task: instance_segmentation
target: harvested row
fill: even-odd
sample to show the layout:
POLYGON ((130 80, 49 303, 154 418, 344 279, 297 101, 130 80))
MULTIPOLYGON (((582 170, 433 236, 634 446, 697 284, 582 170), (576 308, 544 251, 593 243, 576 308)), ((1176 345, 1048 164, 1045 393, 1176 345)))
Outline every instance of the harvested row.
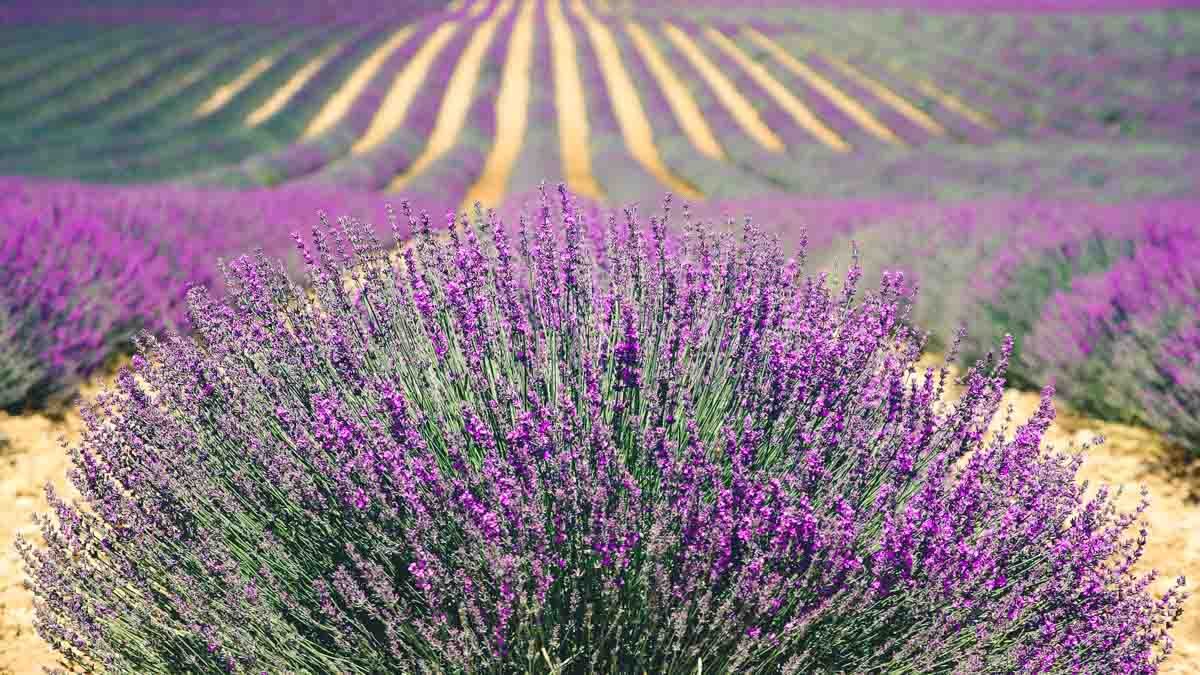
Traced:
POLYGON ((636 159, 632 149, 625 144, 620 122, 617 118, 611 92, 607 88, 601 64, 601 60, 587 34, 579 14, 568 4, 564 15, 572 34, 576 37, 577 61, 589 123, 587 143, 576 151, 589 153, 592 173, 606 202, 623 204, 655 198, 664 188, 644 165, 636 159))
POLYGON ((702 194, 675 174, 663 164, 656 147, 651 126, 643 108, 637 88, 633 84, 623 64, 621 54, 609 28, 595 19, 581 0, 573 0, 572 9, 582 22, 589 37, 604 79, 604 83, 620 126, 625 146, 644 169, 654 176, 659 183, 689 199, 700 198, 702 194))
MULTIPOLYGON (((522 16, 528 23, 532 17, 532 0, 501 0, 489 18, 477 28, 451 77, 433 130, 423 151, 404 172, 389 184, 388 190, 398 192, 421 203, 429 203, 432 195, 448 202, 448 211, 455 211, 463 204, 469 191, 485 170, 489 147, 496 138, 501 115, 497 106, 507 57, 529 46, 517 43, 513 48, 514 30, 522 16)), ((526 110, 504 111, 524 117, 526 110)))
POLYGON ((455 14, 439 14, 429 17, 414 25, 393 30, 390 36, 340 87, 337 93, 305 127, 299 139, 291 146, 267 156, 252 157, 234 172, 244 174, 253 184, 261 176, 267 176, 271 182, 294 180, 321 170, 340 159, 351 155, 355 144, 367 133, 392 89, 398 73, 409 67, 411 59, 425 43, 446 21, 470 20, 468 11, 455 14))
POLYGON ((528 122, 532 87, 535 18, 538 4, 532 0, 523 0, 515 21, 501 77, 501 85, 495 100, 495 120, 492 147, 485 162, 482 173, 468 191, 464 199, 464 207, 477 201, 498 206, 508 189, 513 170, 527 136, 528 122))
POLYGON ((568 186, 576 193, 586 197, 599 200, 603 198, 603 191, 592 172, 592 162, 589 147, 590 124, 584 89, 578 65, 578 50, 575 37, 563 12, 560 0, 546 0, 546 16, 551 39, 554 74, 555 102, 558 113, 558 124, 563 171, 568 186))
POLYGON ((618 41, 628 58, 629 72, 642 98, 654 129, 655 138, 664 160, 711 200, 772 191, 773 186, 730 160, 689 89, 682 82, 647 32, 637 23, 630 21, 625 24, 626 30, 618 34, 618 41))
MULTIPOLYGON (((224 144, 218 162, 206 162, 204 166, 179 174, 205 171, 195 178, 203 183, 242 185, 275 184, 294 175, 304 175, 326 164, 322 148, 311 144, 297 143, 304 131, 330 103, 335 92, 370 55, 395 32, 396 26, 377 25, 333 39, 305 55, 303 59, 290 64, 286 74, 249 108, 227 113, 225 120, 231 124, 228 132, 211 142, 224 144)), ((192 161, 188 150, 181 149, 162 161, 192 161)))
POLYGON ((463 51, 479 19, 470 20, 469 6, 461 11, 461 21, 437 27, 434 34, 441 33, 448 25, 453 27, 452 37, 445 43, 438 39, 412 43, 413 57, 407 60, 403 70, 398 74, 377 116, 370 122, 374 127, 379 119, 388 120, 389 133, 383 141, 374 147, 344 156, 322 168, 308 179, 315 183, 326 182, 355 189, 380 190, 414 160, 423 148, 436 123, 444 93, 456 63, 456 55, 463 51))
MULTIPOLYGON (((253 160, 246 168, 223 173, 236 183, 297 179, 316 170, 324 177, 359 175, 348 182, 363 187, 365 174, 377 175, 382 165, 354 171, 347 165, 381 147, 400 130, 407 106, 412 103, 422 73, 455 33, 456 25, 444 22, 446 17, 437 18, 438 28, 432 31, 433 20, 427 20, 423 34, 414 35, 415 25, 394 33, 378 47, 342 82, 301 134, 300 144, 275 154, 275 161, 266 156, 253 160), (382 100, 372 106, 366 90, 379 91, 385 76, 401 63, 401 53, 407 59, 419 55, 391 84, 382 100), (350 143, 347 159, 331 162, 341 156, 345 144, 350 143), (365 128, 361 125, 367 114, 373 114, 365 128)), ((654 176, 652 183, 695 197, 701 195, 674 173, 656 153, 661 137, 657 139, 641 104, 642 92, 630 96, 632 86, 626 63, 632 54, 619 48, 629 31, 644 29, 607 22, 605 11, 594 15, 580 1, 566 8, 572 18, 569 23, 562 6, 546 5, 551 44, 564 44, 552 51, 557 76, 554 85, 559 111, 580 107, 583 92, 572 84, 571 71, 578 71, 578 55, 598 54, 599 78, 595 78, 608 101, 617 102, 617 109, 600 113, 601 119, 612 120, 623 141, 625 154, 632 154, 642 171, 654 176), (575 68, 561 55, 570 52, 576 54, 575 68), (562 24, 555 17, 563 13, 562 24)), ((148 173, 172 163, 186 166, 186 162, 169 162, 169 155, 197 148, 196 142, 179 144, 178 135, 152 125, 152 116, 134 110, 118 117, 113 135, 98 144, 72 144, 67 152, 63 143, 56 155, 53 143, 40 145, 36 159, 48 164, 56 159, 70 171, 101 175, 107 172, 143 166, 148 173), (121 126, 149 138, 162 138, 166 143, 153 144, 131 138, 129 143, 122 143, 121 126), (156 156, 151 160, 137 156, 138 145, 156 156), (93 155, 103 155, 96 165, 93 155)), ((766 85, 766 91, 758 88, 757 96, 777 118, 783 108, 788 123, 780 128, 798 140, 793 125, 798 125, 838 149, 848 148, 837 133, 827 128, 767 68, 751 59, 733 39, 711 28, 706 33, 708 49, 719 49, 700 59, 734 59, 744 73, 738 82, 742 87, 766 85)), ((713 68, 700 63, 706 83, 719 89, 726 108, 731 105, 744 130, 749 128, 751 136, 777 150, 782 148, 782 140, 760 120, 757 125, 747 120, 756 113, 747 99, 740 96, 736 83, 712 77, 713 68)), ((566 124, 558 124, 566 175, 586 175, 593 160, 575 156, 592 141, 580 144, 580 138, 589 136, 587 118, 580 115, 560 113, 566 124)), ((252 129, 287 106, 289 89, 300 89, 330 54, 326 52, 295 73, 288 86, 283 86, 246 119, 246 125, 252 129)), ((429 164, 452 141, 445 133, 433 138, 440 145, 402 167, 390 162, 398 174, 388 184, 392 190, 399 189, 429 164)), ((213 139, 224 158, 239 152, 239 147, 253 151, 254 143, 246 143, 254 134, 211 126, 208 130, 224 137, 213 139)), ((480 17, 487 10, 487 1, 463 6, 464 18, 480 17)), ((261 54, 244 65, 261 73, 270 70, 261 54)), ((217 88, 227 82, 211 85, 209 91, 221 91, 221 97, 232 98, 231 93, 217 88)), ((583 192, 601 193, 600 185, 576 187, 583 192)), ((704 153, 713 156, 713 143, 700 141, 704 153)), ((166 125, 174 133, 186 128, 177 122, 166 125)), ((248 86, 254 77, 236 78, 241 86, 248 86)), ((701 48, 694 41, 688 46, 693 57, 701 48)), ((674 26, 666 26, 667 35, 675 35, 674 26)), ((695 144, 696 131, 688 131, 695 144)), ((586 177, 575 182, 587 185, 586 177)), ((846 109, 846 101, 841 99, 840 107, 846 109)), ((158 107, 146 104, 147 110, 158 107)), ((602 145, 617 145, 606 141, 602 145)))
POLYGON ((56 129, 80 125, 98 114, 127 103, 140 96, 140 87, 150 86, 180 66, 186 66, 202 56, 205 52, 230 40, 245 39, 250 32, 242 28, 230 28, 217 31, 195 32, 169 41, 168 45, 158 44, 135 51, 120 60, 129 67, 102 67, 103 78, 92 75, 90 79, 71 87, 69 93, 40 100, 25 108, 12 123, 22 133, 30 137, 56 129))
MULTIPOLYGON (((529 103, 526 109, 525 134, 521 149, 510 170, 505 193, 511 195, 505 203, 522 202, 524 196, 532 195, 542 181, 562 181, 564 177, 562 151, 559 140, 558 111, 555 104, 556 94, 553 53, 547 12, 549 0, 537 0, 534 11, 533 34, 533 61, 530 73, 530 85, 529 103)), ((473 202, 469 197, 464 203, 464 207, 473 208, 473 202)))

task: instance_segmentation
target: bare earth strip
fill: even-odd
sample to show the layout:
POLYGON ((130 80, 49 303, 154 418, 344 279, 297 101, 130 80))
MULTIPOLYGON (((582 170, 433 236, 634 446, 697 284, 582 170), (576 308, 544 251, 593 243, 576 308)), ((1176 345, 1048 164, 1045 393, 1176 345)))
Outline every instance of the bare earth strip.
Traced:
POLYGON ((360 64, 342 86, 326 103, 309 124, 302 135, 302 139, 311 139, 336 125, 346 114, 355 100, 368 85, 371 80, 393 52, 406 42, 415 30, 414 26, 406 26, 395 33, 360 64))
POLYGON ((466 195, 461 210, 470 208, 477 201, 488 207, 498 208, 507 190, 513 167, 521 151, 528 123, 534 40, 534 13, 536 6, 534 0, 523 0, 513 29, 496 104, 496 132, 493 145, 485 163, 482 174, 466 195))
POLYGON ((195 110, 194 116, 198 118, 209 115, 221 109, 275 63, 275 57, 265 56, 258 60, 232 81, 219 87, 203 102, 195 110))
MULTIPOLYGON (((43 415, 13 416, 0 412, 0 432, 11 444, 0 448, 0 512, 6 516, 0 520, 0 674, 27 675, 42 674, 42 668, 56 665, 55 653, 35 633, 33 596, 24 587, 25 574, 23 564, 14 547, 15 536, 19 533, 32 543, 43 545, 39 529, 32 520, 34 514, 46 514, 50 510, 44 495, 44 484, 51 483, 61 496, 69 502, 81 498, 65 475, 72 465, 61 441, 77 446, 83 428, 82 419, 74 407, 61 419, 55 420, 43 415)), ((110 377, 97 380, 82 390, 81 398, 90 399, 113 382, 110 377)))
POLYGON ((664 22, 663 27, 665 35, 701 75, 720 102, 748 135, 766 149, 772 152, 781 152, 785 149, 783 142, 763 121, 754 107, 741 94, 736 87, 704 53, 687 34, 672 24, 664 22))
POLYGON ((499 22, 512 10, 513 0, 503 0, 492 15, 479 25, 461 56, 448 84, 438 115, 437 121, 426 148, 405 172, 391 181, 387 191, 399 191, 413 178, 421 173, 433 162, 454 146, 463 127, 473 99, 472 93, 477 82, 484 58, 496 32, 499 22))
POLYGON ((604 193, 592 173, 589 149, 589 127, 586 102, 577 59, 577 51, 572 32, 565 18, 559 0, 547 0, 545 10, 550 33, 554 76, 555 104, 558 114, 558 126, 564 177, 571 190, 586 197, 603 201, 604 193))
POLYGON ((341 47, 341 43, 334 43, 328 47, 297 71, 264 102, 247 116, 246 124, 251 127, 255 127, 269 119, 283 109, 287 104, 321 69, 337 52, 341 47))
MULTIPOLYGON (((884 141, 897 145, 905 145, 904 141, 865 108, 807 65, 789 53, 765 35, 750 27, 746 27, 744 31, 749 38, 768 53, 783 66, 805 81, 809 86, 828 99, 849 117, 874 136, 884 141)), ((937 135, 944 135, 944 130, 935 122, 916 109, 911 110, 934 126, 925 128, 937 135)), ((907 105, 901 98, 900 103, 907 105)))
POLYGON ((468 18, 476 18, 482 14, 487 9, 490 4, 490 0, 476 0, 475 4, 471 8, 468 13, 468 18))
POLYGON ((652 128, 643 108, 636 89, 622 63, 619 50, 608 28, 593 17, 581 0, 573 0, 572 6, 587 31, 598 60, 615 116, 621 128, 625 144, 630 154, 660 182, 676 193, 691 199, 703 199, 703 194, 671 171, 662 160, 654 143, 652 128))
POLYGON ((916 85, 922 93, 936 100, 948 109, 964 117, 976 125, 992 131, 998 130, 996 123, 986 114, 975 110, 961 101, 957 96, 943 90, 927 79, 916 75, 910 75, 893 64, 892 68, 902 77, 911 77, 916 85))
POLYGON ((915 124, 936 135, 945 135, 945 129, 930 117, 880 83, 866 75, 849 63, 831 55, 821 54, 823 58, 846 77, 865 89, 915 124))
POLYGON ((713 159, 724 160, 725 155, 715 135, 709 126, 693 96, 667 62, 650 37, 641 26, 630 20, 625 23, 626 31, 657 82, 673 112, 678 123, 697 151, 713 159))
MULTIPOLYGON (((42 542, 31 519, 33 514, 49 511, 41 488, 48 480, 69 500, 78 497, 64 476, 71 463, 57 439, 64 436, 72 445, 78 442, 82 424, 74 410, 58 421, 39 415, 13 417, 0 413, 0 430, 12 443, 0 456, 0 512, 6 515, 0 522, 0 674, 33 675, 54 663, 53 652, 34 634, 32 597, 22 586, 24 571, 11 542, 18 532, 38 543, 42 542)), ((1091 481, 1090 494, 1101 484, 1126 487, 1122 507, 1131 508, 1137 501, 1139 484, 1150 489, 1151 506, 1147 514, 1149 538, 1140 569, 1159 569, 1164 577, 1151 589, 1159 593, 1180 573, 1193 580, 1200 577, 1200 540, 1191 534, 1200 530, 1200 506, 1191 495, 1195 486, 1153 467, 1166 448, 1158 436, 1142 429, 1073 416, 1060 410, 1044 441, 1059 450, 1103 435, 1107 442, 1089 450, 1078 479, 1091 481)), ((1172 630, 1176 648, 1160 672, 1166 675, 1200 675, 1200 595, 1189 599, 1182 621, 1172 630)), ((1014 420, 1019 423, 1030 417, 1038 404, 1037 394, 1008 390, 1004 400, 1014 406, 1014 420)), ((99 382, 86 388, 83 396, 90 399, 101 389, 99 382)))
POLYGON ((403 124, 412 103, 416 98, 434 60, 443 49, 459 28, 457 22, 447 21, 438 28, 412 57, 395 79, 366 132, 354 145, 350 151, 354 154, 359 154, 369 151, 382 143, 403 124))
POLYGON ((789 114, 797 124, 827 146, 839 152, 847 152, 852 148, 838 134, 826 125, 795 95, 769 73, 765 67, 745 54, 735 43, 722 33, 711 27, 707 27, 704 32, 706 37, 722 51, 733 60, 789 114))

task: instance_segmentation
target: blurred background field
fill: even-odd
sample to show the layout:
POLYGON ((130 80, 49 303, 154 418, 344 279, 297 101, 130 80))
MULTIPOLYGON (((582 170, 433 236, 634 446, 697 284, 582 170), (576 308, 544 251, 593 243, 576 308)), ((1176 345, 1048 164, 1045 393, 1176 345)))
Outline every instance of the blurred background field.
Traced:
MULTIPOLYGON (((1100 430, 1116 440, 1095 450, 1084 472, 1102 482, 1150 484, 1155 505, 1150 565, 1200 577, 1196 460, 1200 455, 1200 13, 1184 1, 908 0, 846 2, 607 0, 484 0, 229 2, 14 0, 0 6, 0 411, 0 510, 6 517, 0 575, 0 668, 33 673, 50 655, 32 634, 30 607, 9 542, 15 530, 28 531, 43 480, 61 483, 66 456, 50 439, 78 431, 72 397, 95 388, 143 330, 186 329, 185 292, 194 283, 222 289, 219 261, 259 248, 298 269, 292 231, 307 237, 322 210, 372 221, 387 242, 402 244, 410 232, 388 229, 384 206, 407 198, 436 222, 479 201, 513 219, 540 182, 564 182, 599 210, 636 202, 649 213, 669 190, 702 220, 751 217, 793 251, 805 237, 816 269, 843 270, 856 243, 870 271, 898 269, 921 290, 914 317, 941 350, 965 322, 967 358, 980 358, 1010 332, 1015 338, 1013 397, 1052 381, 1065 411, 1054 438, 1064 443, 1100 430)), ((1200 672, 1200 608, 1192 601, 1170 672, 1200 672)))

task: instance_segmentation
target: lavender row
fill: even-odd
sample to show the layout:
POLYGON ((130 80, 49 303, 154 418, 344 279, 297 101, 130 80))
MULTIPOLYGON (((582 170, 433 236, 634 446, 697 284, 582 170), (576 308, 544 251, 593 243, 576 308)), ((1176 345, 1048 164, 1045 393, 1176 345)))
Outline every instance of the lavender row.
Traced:
MULTIPOLYGON (((961 324, 970 330, 963 347, 969 358, 979 357, 1006 333, 1014 336, 1014 356, 1009 375, 1014 384, 1034 388, 1053 376, 1063 399, 1078 410, 1110 420, 1145 424, 1168 434, 1188 448, 1200 453, 1194 367, 1200 354, 1193 351, 1200 292, 1196 234, 1200 205, 1194 201, 1133 202, 1118 204, 1022 201, 931 204, 911 201, 877 202, 872 205, 832 202, 826 209, 802 200, 775 197, 750 211, 795 246, 801 226, 814 246, 817 263, 832 269, 846 262, 842 250, 854 239, 866 249, 872 267, 902 270, 923 292, 913 321, 934 331, 935 343, 945 346, 961 324)), ((743 208, 744 203, 733 202, 703 207, 701 213, 729 212, 743 208)))
POLYGON ((296 0, 283 6, 269 0, 217 0, 198 7, 191 3, 169 2, 151 4, 139 3, 129 5, 102 6, 77 0, 16 0, 0 8, 0 25, 38 23, 54 21, 87 22, 97 24, 162 23, 233 24, 284 24, 322 26, 409 22, 444 9, 447 3, 442 0, 411 0, 401 3, 384 0, 341 0, 335 6, 323 0, 296 0))
MULTIPOLYGON (((613 20, 609 25, 625 57, 625 63, 652 126, 656 145, 665 163, 676 173, 693 184, 710 199, 719 199, 768 193, 778 188, 755 174, 723 159, 717 159, 700 153, 685 135, 661 87, 650 71, 643 57, 633 46, 623 27, 613 20)), ((713 121, 705 114, 706 123, 713 121)), ((720 138, 718 144, 727 139, 720 138)))
POLYGON ((592 175, 611 203, 628 203, 652 197, 660 193, 664 188, 632 154, 627 145, 613 109, 613 102, 601 69, 598 55, 592 44, 587 30, 579 16, 568 7, 564 7, 563 14, 572 33, 575 37, 576 59, 586 102, 589 128, 589 148, 592 175))
POLYGON ((1130 256, 1122 259, 1104 271, 1072 279, 1069 287, 1056 291, 1046 303, 1027 344, 1025 359, 1034 370, 1063 383, 1059 388, 1066 400, 1077 408, 1112 419, 1135 421, 1163 431, 1188 448, 1200 449, 1200 269, 1200 237, 1192 220, 1184 227, 1159 221, 1148 221, 1130 256))
MULTIPOLYGON (((353 189, 382 190, 397 176, 403 173, 422 152, 435 126, 443 104, 449 82, 461 56, 475 30, 486 17, 486 13, 463 22, 432 63, 420 93, 412 102, 399 128, 378 147, 359 154, 351 154, 330 162, 304 182, 324 182, 353 189)), ((399 63, 407 63, 415 50, 420 48, 428 34, 438 27, 435 23, 421 28, 422 36, 416 36, 408 43, 405 56, 399 63)), ((386 96, 386 88, 378 93, 386 96)))
POLYGON ((292 230, 306 230, 321 204, 335 203, 363 218, 383 222, 383 205, 377 196, 324 189, 234 192, 199 190, 171 187, 111 188, 71 183, 51 183, 0 177, 0 307, 3 317, 0 375, 0 408, 39 405, 69 397, 79 382, 115 354, 130 348, 130 339, 140 329, 155 332, 184 326, 186 290, 198 284, 220 293, 224 285, 216 267, 217 258, 265 244, 275 256, 289 249, 279 240, 292 230), (15 367, 13 363, 34 363, 33 368, 15 367))
MULTIPOLYGON (((343 118, 315 139, 299 141, 279 151, 252 157, 236 170, 249 176, 253 182, 276 184, 300 178, 316 172, 347 156, 355 143, 366 132, 400 69, 404 67, 433 31, 446 20, 466 20, 466 9, 461 9, 456 13, 441 13, 428 16, 418 23, 412 34, 387 60, 360 95, 356 98, 343 118)), ((466 30, 485 18, 486 14, 467 22, 466 30)))

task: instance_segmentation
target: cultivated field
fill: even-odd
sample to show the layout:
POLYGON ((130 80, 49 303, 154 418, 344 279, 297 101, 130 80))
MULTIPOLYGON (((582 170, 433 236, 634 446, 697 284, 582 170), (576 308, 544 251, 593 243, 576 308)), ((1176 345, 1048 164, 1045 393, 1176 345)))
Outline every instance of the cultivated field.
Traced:
POLYGON ((60 659, 115 672, 397 672, 431 665, 453 672, 657 672, 1200 672, 1200 602, 1189 596, 1200 569, 1200 11, 1170 1, 870 0, 855 3, 628 0, 484 0, 236 2, 15 1, 0 7, 0 489, 0 672, 31 673, 60 659), (923 368, 953 350, 961 382, 923 389, 923 368), (661 458, 695 451, 712 485, 661 458), (1051 453, 1104 436, 1073 469, 1051 453), (47 481, 80 501, 79 511, 42 494, 47 481), (1036 393, 1048 384, 1058 413, 1051 424, 1036 393), (1007 403, 1016 405, 1012 425, 992 444, 1007 403), (796 257, 830 286, 793 275, 796 257), (53 512, 58 524, 39 531, 33 514, 53 512), (1100 484, 1126 488, 1109 509, 1100 484))

